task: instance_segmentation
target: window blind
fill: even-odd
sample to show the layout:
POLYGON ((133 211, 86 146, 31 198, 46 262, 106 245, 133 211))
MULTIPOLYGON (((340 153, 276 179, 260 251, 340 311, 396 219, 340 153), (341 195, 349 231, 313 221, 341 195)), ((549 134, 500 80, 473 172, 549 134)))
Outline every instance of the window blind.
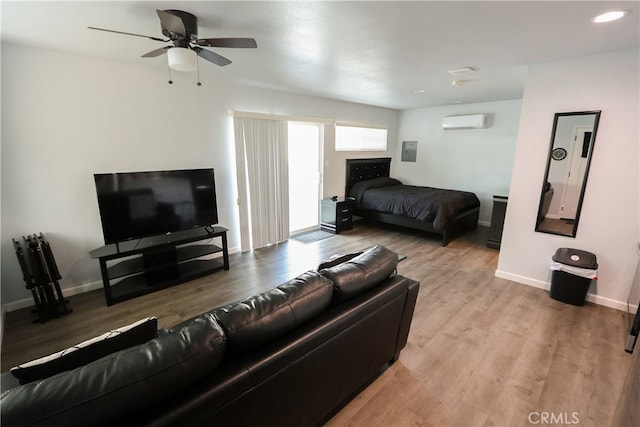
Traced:
POLYGON ((335 146, 336 151, 386 151, 387 147, 387 129, 340 125, 336 125, 335 146))

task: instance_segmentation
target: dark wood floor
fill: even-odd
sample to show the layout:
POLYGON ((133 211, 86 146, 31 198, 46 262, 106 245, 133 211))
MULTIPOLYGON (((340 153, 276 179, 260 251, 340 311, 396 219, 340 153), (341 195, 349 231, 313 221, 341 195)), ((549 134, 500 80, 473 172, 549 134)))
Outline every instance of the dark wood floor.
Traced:
POLYGON ((160 327, 166 327, 216 306, 237 300, 273 287, 317 265, 319 261, 337 253, 346 253, 381 244, 408 257, 399 264, 399 273, 420 281, 421 288, 407 346, 394 364, 329 422, 329 426, 520 426, 539 424, 543 414, 553 414, 558 420, 583 426, 610 426, 632 357, 624 351, 628 320, 623 312, 592 304, 576 307, 550 299, 546 291, 494 277, 499 252, 485 247, 487 228, 482 228, 441 248, 439 238, 396 228, 384 228, 358 224, 353 230, 316 243, 304 244, 293 241, 245 254, 230 255, 231 269, 106 308, 101 290, 69 297, 73 314, 41 324, 33 324, 30 309, 7 313, 1 357, 3 372, 14 365, 52 352, 147 316, 157 315, 160 327))

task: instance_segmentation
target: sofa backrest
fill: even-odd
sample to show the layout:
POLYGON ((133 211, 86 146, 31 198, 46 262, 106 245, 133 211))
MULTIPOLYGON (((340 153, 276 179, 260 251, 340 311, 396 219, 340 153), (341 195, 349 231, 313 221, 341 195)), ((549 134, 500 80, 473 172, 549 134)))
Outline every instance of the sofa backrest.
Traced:
POLYGON ((181 425, 288 426, 321 425, 330 415, 380 372, 383 365, 396 359, 404 346, 419 283, 399 275, 395 275, 368 291, 341 303, 333 304, 323 313, 293 331, 224 364, 213 373, 162 405, 162 412, 149 414, 138 425, 170 426, 181 425))
POLYGON ((240 353, 249 351, 277 337, 287 333, 316 316, 328 307, 332 299, 333 285, 329 280, 316 272, 309 271, 271 290, 254 296, 245 300, 220 307, 212 311, 216 319, 225 331, 228 341, 227 357, 232 357, 240 353))
POLYGON ((110 425, 140 411, 147 410, 160 400, 180 391, 193 382, 216 369, 222 361, 226 346, 224 333, 211 314, 203 314, 183 323, 181 327, 171 330, 145 343, 112 354, 79 368, 59 374, 41 381, 35 381, 9 390, 3 393, 0 399, 2 410, 2 425, 20 426, 33 424, 58 426, 65 425, 110 425))
POLYGON ((320 270, 320 273, 333 282, 334 286, 334 299, 338 302, 344 301, 354 297, 378 285, 391 276, 396 271, 398 260, 398 254, 381 245, 377 245, 357 256, 337 265, 320 270))

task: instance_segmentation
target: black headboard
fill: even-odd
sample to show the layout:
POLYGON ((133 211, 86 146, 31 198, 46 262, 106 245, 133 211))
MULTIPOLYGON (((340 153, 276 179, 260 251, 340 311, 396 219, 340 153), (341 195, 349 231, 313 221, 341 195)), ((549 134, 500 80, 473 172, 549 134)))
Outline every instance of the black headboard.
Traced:
POLYGON ((391 158, 385 158, 346 159, 346 182, 345 197, 349 197, 349 192, 351 188, 355 183, 380 177, 390 177, 390 168, 391 158))

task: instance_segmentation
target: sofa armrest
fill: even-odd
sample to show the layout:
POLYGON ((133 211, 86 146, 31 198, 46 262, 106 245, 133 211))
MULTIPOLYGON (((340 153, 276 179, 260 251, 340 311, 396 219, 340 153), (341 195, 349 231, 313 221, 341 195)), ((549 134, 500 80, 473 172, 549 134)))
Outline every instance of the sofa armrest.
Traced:
POLYGON ((398 333, 398 334, 394 356, 391 362, 395 362, 398 358, 401 351, 407 344, 408 336, 417 300, 419 289, 419 282, 409 279, 405 279, 410 282, 407 289, 407 295, 398 333))

